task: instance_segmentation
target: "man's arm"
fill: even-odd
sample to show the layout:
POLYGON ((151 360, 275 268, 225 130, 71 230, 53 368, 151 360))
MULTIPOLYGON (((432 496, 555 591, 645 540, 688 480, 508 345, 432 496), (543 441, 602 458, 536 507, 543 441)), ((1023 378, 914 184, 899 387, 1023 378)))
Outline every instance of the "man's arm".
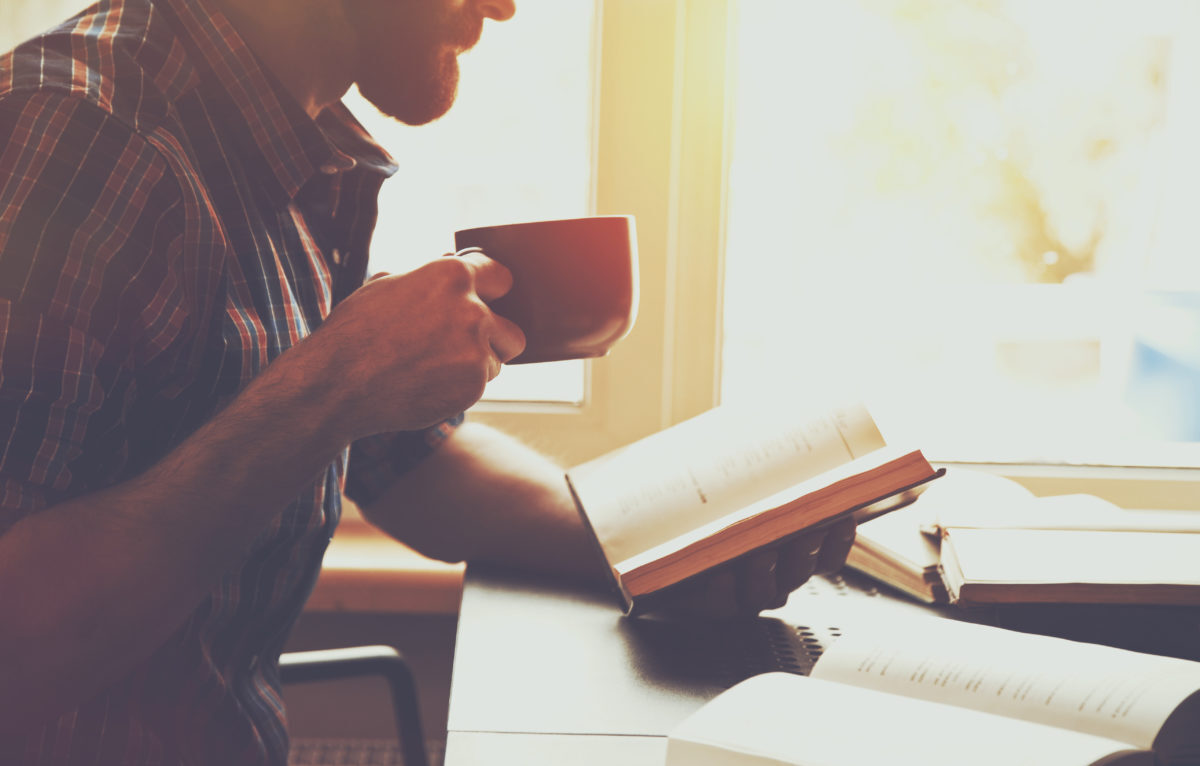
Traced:
POLYGON ((311 372, 290 353, 279 359, 224 411, 143 475, 110 489, 56 505, 20 520, 0 540, 0 710, 0 732, 16 732, 67 709, 125 674, 136 663, 153 652, 186 619, 217 579, 234 565, 273 516, 337 454, 340 438, 313 405, 331 394, 305 374, 311 372))
POLYGON ((0 725, 0 733, 17 732, 79 703, 147 657, 185 620, 211 587, 244 556, 257 535, 348 442, 381 430, 411 430, 435 423, 472 405, 501 364, 524 347, 520 331, 486 309, 482 300, 505 293, 511 280, 505 268, 480 256, 440 260, 407 275, 376 280, 343 301, 318 331, 273 362, 229 406, 142 475, 111 488, 55 505, 22 518, 0 537, 0 725))
POLYGON ((511 437, 481 424, 468 422, 456 429, 434 453, 396 480, 379 498, 361 511, 372 524, 430 557, 448 561, 474 561, 496 563, 526 570, 565 575, 586 581, 603 582, 605 564, 588 539, 559 466, 511 437))
MULTIPOLYGON (((382 496, 362 510, 370 522, 426 555, 448 561, 482 561, 602 583, 606 565, 586 533, 559 466, 504 434, 479 424, 467 423, 450 436, 437 452, 397 480, 382 496)), ((843 564, 855 534, 852 520, 755 554, 697 580, 677 596, 674 611, 712 617, 752 613, 782 605, 788 595, 816 572, 834 571, 843 564)))

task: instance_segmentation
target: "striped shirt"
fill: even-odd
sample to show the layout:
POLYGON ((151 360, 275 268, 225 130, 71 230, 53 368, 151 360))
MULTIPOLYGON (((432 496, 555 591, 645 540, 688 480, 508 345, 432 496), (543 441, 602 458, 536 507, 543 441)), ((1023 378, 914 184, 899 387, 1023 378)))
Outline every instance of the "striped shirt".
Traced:
MULTIPOLYGON (((104 0, 65 23, 0 58, 0 531, 56 503, 113 485, 141 472, 211 417, 271 361, 313 330, 336 303, 363 282, 381 182, 397 169, 340 103, 312 120, 255 58, 224 17, 203 0, 104 0)), ((342 455, 262 532, 240 568, 220 581, 169 641, 119 682, 57 718, 0 745, 2 764, 285 764, 288 745, 276 658, 313 585, 326 546, 339 517, 341 490, 363 502, 430 450, 453 424, 361 443, 342 455)))

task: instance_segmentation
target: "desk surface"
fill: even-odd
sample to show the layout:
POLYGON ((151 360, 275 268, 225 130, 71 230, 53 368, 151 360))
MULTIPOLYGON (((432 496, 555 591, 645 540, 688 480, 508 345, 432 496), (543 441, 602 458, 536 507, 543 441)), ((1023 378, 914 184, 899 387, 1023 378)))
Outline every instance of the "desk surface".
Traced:
MULTIPOLYGON (((660 766, 667 733, 702 704, 737 681, 768 669, 772 658, 810 664, 825 644, 847 626, 859 629, 900 616, 962 614, 934 609, 876 590, 864 576, 814 578, 781 608, 756 619, 719 624, 623 618, 614 596, 600 591, 582 591, 496 570, 473 567, 467 573, 458 630, 450 698, 446 766, 535 766, 542 764, 660 766)), ((1114 645, 1200 659, 1200 621, 1195 610, 1105 610, 1053 607, 1047 610, 972 613, 972 619, 1079 639, 1081 631, 1114 645), (1151 645, 1137 642, 1152 635, 1170 635, 1174 643, 1151 645), (1117 625, 1139 624, 1137 631, 1112 630, 1117 625)))
POLYGON ((667 732, 712 697, 740 679, 771 668, 753 664, 771 656, 762 644, 777 644, 784 656, 811 646, 814 654, 846 621, 864 613, 927 612, 926 608, 896 599, 870 596, 875 590, 847 589, 841 580, 816 579, 792 597, 787 606, 758 619, 722 624, 669 622, 647 618, 625 619, 611 593, 576 590, 498 571, 473 568, 468 573, 460 616, 451 691, 446 766, 474 766, 478 764, 562 764, 569 753, 575 766, 595 764, 661 764, 667 732), (781 640, 782 632, 795 631, 792 642, 781 640))

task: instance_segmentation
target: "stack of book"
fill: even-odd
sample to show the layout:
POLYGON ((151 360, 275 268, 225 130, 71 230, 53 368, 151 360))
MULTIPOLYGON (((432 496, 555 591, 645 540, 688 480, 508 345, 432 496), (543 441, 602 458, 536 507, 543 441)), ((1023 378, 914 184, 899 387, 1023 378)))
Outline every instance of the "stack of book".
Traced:
POLYGON ((1001 603, 1079 603, 1200 605, 1200 513, 1185 511, 1131 511, 1089 494, 1037 497, 1012 480, 981 472, 954 470, 909 506, 860 525, 847 564, 924 602, 970 606, 1001 603))

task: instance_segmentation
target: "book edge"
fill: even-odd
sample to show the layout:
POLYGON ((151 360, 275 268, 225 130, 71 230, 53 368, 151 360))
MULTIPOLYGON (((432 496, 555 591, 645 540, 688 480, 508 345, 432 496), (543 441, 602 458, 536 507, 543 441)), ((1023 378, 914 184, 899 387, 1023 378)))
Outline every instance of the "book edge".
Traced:
POLYGON ((619 574, 609 561, 607 554, 588 516, 581 500, 572 482, 569 472, 564 472, 564 479, 581 520, 587 536, 591 542, 593 549, 604 563, 608 581, 611 588, 620 601, 626 614, 630 613, 633 607, 633 599, 623 584, 619 574))
MULTIPOLYGON (((713 568, 729 562, 758 549, 773 545, 794 535, 821 528, 853 515, 860 510, 923 486, 945 474, 946 468, 933 469, 920 450, 911 450, 889 462, 872 469, 882 468, 911 458, 914 454, 918 455, 931 472, 919 480, 906 484, 845 508, 821 519, 817 523, 806 526, 757 546, 726 556, 715 562, 676 578, 657 587, 640 590, 630 584, 631 575, 638 569, 622 571, 619 563, 613 566, 613 570, 623 589, 635 603, 639 599, 663 591, 713 568)), ((824 484, 809 493, 798 496, 797 500, 828 490, 857 478, 864 474, 852 474, 830 484, 824 484)), ((685 560, 690 556, 686 552, 691 545, 712 541, 714 536, 710 535, 679 548, 673 555, 673 560, 685 560)), ((662 557, 655 557, 648 565, 661 566, 662 557)), ((780 507, 768 509, 763 512, 778 511, 780 507)))

